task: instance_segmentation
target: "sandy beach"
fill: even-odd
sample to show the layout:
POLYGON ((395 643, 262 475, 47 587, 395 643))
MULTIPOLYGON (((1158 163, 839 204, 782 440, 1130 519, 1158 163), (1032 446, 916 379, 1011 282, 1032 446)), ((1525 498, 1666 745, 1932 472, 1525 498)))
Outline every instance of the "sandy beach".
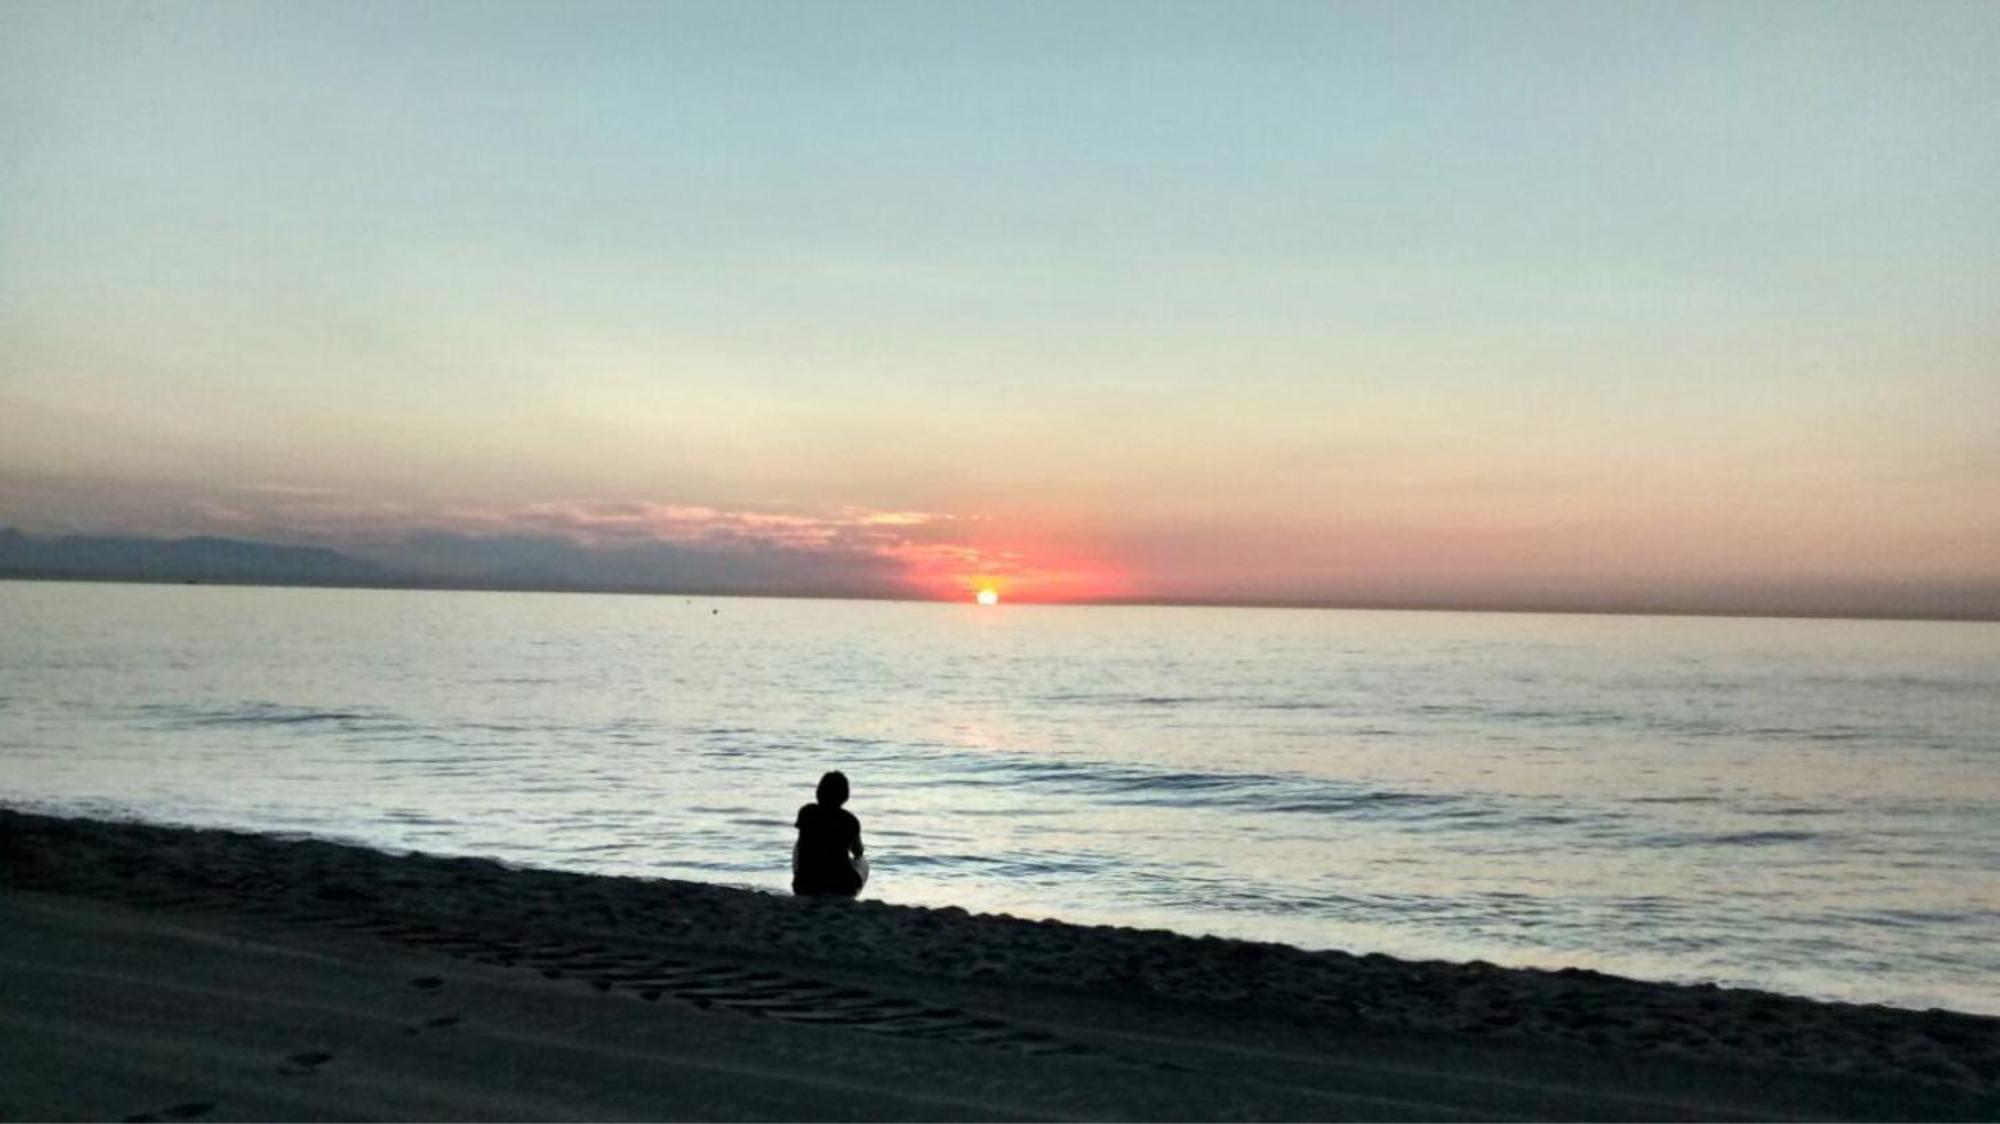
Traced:
POLYGON ((1816 1002, 1759 992, 1646 983, 1593 973, 1426 962, 859 902, 813 901, 678 881, 612 878, 509 868, 489 861, 388 854, 326 842, 1 813, 0 1119, 1222 1118, 1341 1119, 2000 1118, 2000 1019, 1816 1002))

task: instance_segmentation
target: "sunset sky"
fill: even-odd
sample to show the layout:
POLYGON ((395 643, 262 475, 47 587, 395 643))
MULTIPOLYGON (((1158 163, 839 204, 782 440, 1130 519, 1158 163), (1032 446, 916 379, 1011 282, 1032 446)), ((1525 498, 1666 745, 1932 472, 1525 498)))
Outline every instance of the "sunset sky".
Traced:
POLYGON ((1991 615, 2000 604, 2000 4, 729 3, 11 3, 0 5, 0 523, 35 533, 207 534, 324 546, 413 565, 427 540, 645 557, 662 543, 822 587, 953 597, 995 583, 1013 600, 1108 598, 1889 611, 1913 602, 1991 615))

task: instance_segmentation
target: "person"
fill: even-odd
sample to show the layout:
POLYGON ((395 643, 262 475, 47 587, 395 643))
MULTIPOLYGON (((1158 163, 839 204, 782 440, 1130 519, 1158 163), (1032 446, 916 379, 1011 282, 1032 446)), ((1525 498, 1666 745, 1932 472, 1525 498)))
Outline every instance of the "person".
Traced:
POLYGON ((834 771, 823 774, 816 789, 816 802, 801 806, 796 821, 798 836, 794 851, 792 887, 796 895, 855 896, 866 883, 868 872, 857 818, 842 807, 850 796, 849 782, 842 772, 834 771))

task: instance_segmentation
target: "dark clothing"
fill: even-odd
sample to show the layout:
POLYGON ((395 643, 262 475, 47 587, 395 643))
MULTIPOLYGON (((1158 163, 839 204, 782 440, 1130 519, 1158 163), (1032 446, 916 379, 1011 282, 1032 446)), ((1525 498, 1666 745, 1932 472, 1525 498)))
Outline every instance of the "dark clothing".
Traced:
POLYGON ((862 882, 849 857, 859 857, 863 850, 858 819, 843 809, 814 803, 801 806, 796 823, 799 832, 795 857, 793 887, 795 894, 835 894, 852 896, 860 890, 862 882))

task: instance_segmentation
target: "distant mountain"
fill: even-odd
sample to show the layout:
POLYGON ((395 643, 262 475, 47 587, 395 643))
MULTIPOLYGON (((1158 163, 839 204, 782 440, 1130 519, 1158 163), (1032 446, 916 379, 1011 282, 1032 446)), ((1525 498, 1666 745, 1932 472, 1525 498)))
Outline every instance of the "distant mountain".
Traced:
POLYGON ((0 526, 0 578, 61 578, 142 581, 508 589, 586 590, 867 597, 899 593, 896 563, 872 555, 805 551, 760 545, 710 549, 658 542, 587 547, 558 538, 529 536, 472 536, 427 531, 376 542, 365 550, 374 560, 323 548, 299 547, 215 537, 163 538, 73 535, 43 539, 0 526))
POLYGON ((173 540, 75 535, 37 539, 12 528, 0 528, 0 577, 94 578, 157 581, 207 581, 284 584, 376 584, 391 580, 395 576, 377 564, 321 548, 285 546, 215 537, 192 537, 173 540))
POLYGON ((371 544, 366 552, 397 571, 428 584, 468 584, 481 587, 871 597, 906 593, 899 562, 859 551, 808 551, 760 543, 692 544, 653 541, 584 545, 553 536, 517 535, 468 535, 426 530, 371 544))

